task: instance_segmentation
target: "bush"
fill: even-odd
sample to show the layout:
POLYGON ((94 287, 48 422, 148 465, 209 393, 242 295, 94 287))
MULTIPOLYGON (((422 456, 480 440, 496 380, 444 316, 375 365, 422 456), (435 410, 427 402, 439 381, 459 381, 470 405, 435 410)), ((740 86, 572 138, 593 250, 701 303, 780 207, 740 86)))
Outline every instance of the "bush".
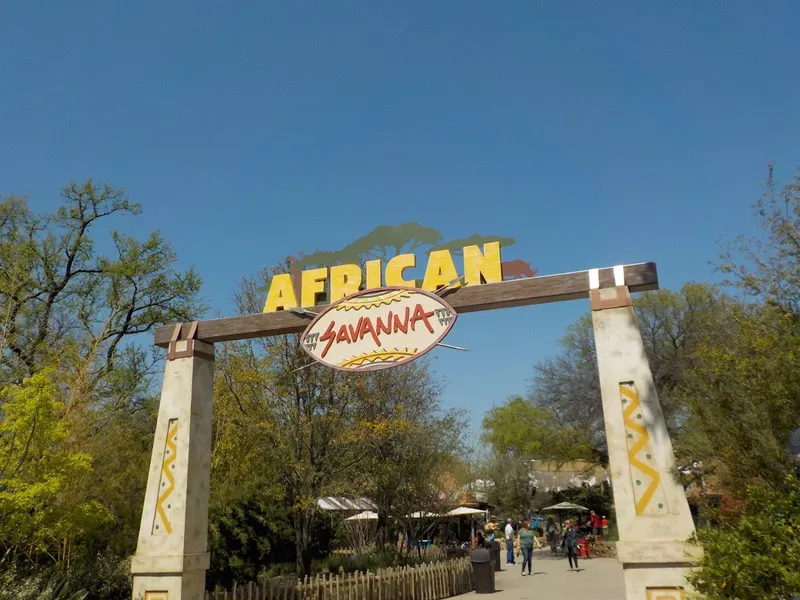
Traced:
POLYGON ((764 486, 748 487, 745 515, 736 522, 718 529, 701 530, 695 540, 703 544, 705 552, 699 568, 689 578, 690 583, 708 600, 761 600, 765 598, 787 600, 800 592, 800 483, 795 476, 786 479, 785 489, 774 490, 764 486))

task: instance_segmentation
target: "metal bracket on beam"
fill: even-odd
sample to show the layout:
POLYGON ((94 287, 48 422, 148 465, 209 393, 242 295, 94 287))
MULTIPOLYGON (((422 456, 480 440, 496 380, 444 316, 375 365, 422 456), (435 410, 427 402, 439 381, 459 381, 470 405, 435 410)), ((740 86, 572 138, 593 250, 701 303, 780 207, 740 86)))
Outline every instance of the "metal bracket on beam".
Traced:
POLYGON ((210 360, 214 360, 214 355, 202 351, 195 346, 198 326, 198 321, 192 321, 189 332, 185 340, 179 340, 182 328, 182 324, 176 324, 173 331, 168 347, 167 360, 170 361, 182 358, 197 356, 210 360), (185 349, 181 350, 177 350, 178 342, 184 341, 186 345, 185 349))

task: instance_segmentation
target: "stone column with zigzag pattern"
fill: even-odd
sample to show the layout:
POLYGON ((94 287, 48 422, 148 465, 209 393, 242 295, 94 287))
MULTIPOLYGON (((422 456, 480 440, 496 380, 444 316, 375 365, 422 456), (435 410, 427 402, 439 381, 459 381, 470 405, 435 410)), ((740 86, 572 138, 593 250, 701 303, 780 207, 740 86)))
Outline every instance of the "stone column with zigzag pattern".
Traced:
POLYGON ((615 507, 620 539, 617 545, 617 553, 625 574, 626 600, 650 600, 657 591, 660 598, 666 589, 677 598, 690 591, 685 576, 701 555, 701 550, 685 543, 695 529, 683 487, 675 478, 677 470, 673 451, 627 286, 591 291, 591 306, 615 507))
POLYGON ((204 597, 205 575, 209 565, 207 542, 214 350, 213 345, 194 340, 176 342, 177 357, 167 361, 136 554, 132 560, 133 600, 186 600, 204 597))

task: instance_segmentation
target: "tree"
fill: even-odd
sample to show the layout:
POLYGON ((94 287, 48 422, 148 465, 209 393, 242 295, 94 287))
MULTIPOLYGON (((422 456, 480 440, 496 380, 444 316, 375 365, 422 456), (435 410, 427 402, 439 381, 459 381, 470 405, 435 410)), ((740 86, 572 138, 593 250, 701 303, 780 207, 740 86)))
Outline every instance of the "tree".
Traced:
POLYGON ((684 464, 700 460, 706 473, 718 479, 718 486, 741 498, 745 483, 759 482, 773 488, 781 485, 789 464, 789 458, 786 446, 790 432, 798 426, 797 417, 800 412, 800 356, 796 353, 800 340, 800 327, 787 313, 768 305, 744 305, 731 302, 724 308, 729 317, 725 328, 709 329, 706 337, 686 360, 681 383, 674 392, 687 414, 678 431, 676 448, 684 464))
POLYGON ((24 555, 32 564, 42 555, 49 555, 59 566, 67 566, 69 558, 69 541, 80 537, 86 530, 110 520, 111 516, 106 508, 94 499, 72 502, 71 481, 91 469, 90 456, 70 449, 68 423, 63 417, 65 406, 60 400, 54 374, 49 368, 27 378, 21 384, 7 386, 0 391, 3 417, 0 424, 0 544, 14 555, 24 555))
POLYGON ((512 396, 501 405, 490 409, 484 417, 482 423, 483 433, 481 437, 482 441, 490 445, 495 453, 517 460, 536 459, 569 460, 585 456, 591 449, 583 431, 563 425, 559 422, 557 414, 553 411, 535 406, 520 396, 512 396))
POLYGON ((730 276, 726 283, 737 287, 754 297, 774 304, 795 315, 800 314, 800 219, 800 169, 796 172, 791 182, 781 186, 773 177, 771 164, 765 192, 753 208, 763 233, 762 237, 740 236, 721 253, 718 270, 730 276))
MULTIPOLYGON (((729 301, 718 289, 705 284, 685 284, 679 292, 664 290, 645 293, 634 299, 634 303, 638 324, 669 430, 674 434, 685 416, 682 398, 675 398, 674 389, 682 379, 687 357, 692 355, 699 344, 712 332, 725 332, 730 318, 727 308, 729 301)), ((582 457, 589 459, 593 457, 601 463, 607 463, 607 456, 603 412, 591 317, 587 315, 570 325, 560 343, 561 352, 554 357, 546 359, 537 365, 528 395, 533 406, 549 409, 557 415, 560 423, 585 433, 591 442, 592 453, 582 457)))
POLYGON ((129 201, 122 190, 107 186, 95 186, 90 179, 83 185, 73 184, 62 190, 63 205, 52 215, 36 215, 22 198, 11 197, 0 202, 0 312, 0 339, 3 343, 0 378, 5 381, 18 381, 33 374, 52 357, 64 353, 73 354, 82 365, 81 386, 91 390, 112 370, 124 339, 139 333, 150 332, 156 325, 189 320, 202 308, 196 303, 201 281, 194 271, 178 272, 172 268, 177 259, 169 244, 156 232, 143 242, 115 231, 110 233, 115 257, 96 254, 90 234, 104 219, 121 213, 141 214, 141 206, 129 201))
POLYGON ((177 257, 169 244, 156 232, 142 241, 104 226, 122 215, 140 215, 142 207, 130 201, 121 189, 89 182, 69 185, 62 190, 62 203, 53 214, 36 214, 23 198, 13 196, 0 200, 0 403, 0 464, 7 465, 0 475, 0 540, 12 553, 9 560, 21 573, 54 565, 74 577, 102 573, 118 572, 121 559, 132 552, 140 517, 140 503, 130 501, 143 495, 155 421, 156 401, 151 381, 161 358, 148 347, 138 347, 136 336, 164 323, 193 319, 204 310, 198 300, 200 280, 193 270, 176 270, 177 257), (99 252, 94 239, 106 231, 110 253, 99 252))
MULTIPOLYGON (((382 550, 390 539, 390 514, 396 519, 410 513, 422 510, 438 514, 450 498, 442 477, 454 470, 453 458, 464 452, 462 434, 466 427, 465 414, 460 410, 441 411, 439 402, 440 386, 436 384, 428 362, 423 360, 388 370, 377 372, 371 376, 374 392, 375 423, 385 418, 381 434, 374 439, 371 449, 358 471, 363 478, 358 490, 374 502, 378 516, 377 527, 377 544, 382 550)), ((422 522, 416 519, 405 523, 407 531, 411 531, 422 522)))
POLYGON ((795 476, 789 476, 778 491, 760 486, 751 486, 747 491, 747 514, 736 522, 718 529, 701 530, 695 541, 703 544, 704 552, 699 568, 691 573, 688 579, 694 588, 708 600, 759 600, 766 598, 789 600, 800 593, 800 573, 796 567, 800 562, 800 544, 797 534, 800 529, 800 486, 795 476))
MULTIPOLYGON (((255 432, 242 438, 240 454, 251 454, 253 462, 269 463, 270 476, 259 466, 254 470, 275 481, 275 492, 286 501, 295 544, 297 573, 301 575, 309 574, 314 550, 312 533, 319 511, 316 501, 319 497, 353 489, 353 483, 364 485, 363 471, 369 456, 379 451, 392 451, 393 445, 384 443, 388 439, 402 439, 403 435, 426 421, 417 419, 412 411, 434 397, 425 390, 431 381, 424 368, 417 365, 389 373, 369 374, 344 373, 314 364, 299 344, 299 336, 290 335, 229 344, 223 347, 217 365, 221 377, 217 391, 219 402, 229 403, 241 412, 240 421, 255 432)), ((260 304, 258 285, 269 275, 265 272, 257 279, 243 280, 237 298, 238 309, 243 315, 255 312, 260 304)), ((400 455, 399 459, 419 458, 400 455)))

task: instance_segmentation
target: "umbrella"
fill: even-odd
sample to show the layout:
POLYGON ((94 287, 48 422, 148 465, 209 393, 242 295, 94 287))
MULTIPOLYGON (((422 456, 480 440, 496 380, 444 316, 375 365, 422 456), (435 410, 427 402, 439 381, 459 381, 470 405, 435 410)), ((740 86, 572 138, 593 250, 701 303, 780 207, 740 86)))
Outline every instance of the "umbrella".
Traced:
POLYGON ((589 512, 590 509, 573 503, 567 502, 564 502, 548 507, 542 509, 542 512, 546 511, 585 512, 589 512))
POLYGON ((364 511, 352 516, 345 519, 345 521, 375 520, 379 519, 378 518, 378 513, 371 511, 364 511))
POLYGON ((484 510, 475 509, 467 507, 459 507, 452 510, 447 513, 448 516, 478 515, 486 514, 484 510))
MULTIPOLYGON (((559 512, 589 512, 590 509, 573 503, 567 502, 564 502, 548 507, 542 509, 542 512, 548 511, 559 512)), ((559 515, 560 526, 563 520, 561 515, 559 515)))

